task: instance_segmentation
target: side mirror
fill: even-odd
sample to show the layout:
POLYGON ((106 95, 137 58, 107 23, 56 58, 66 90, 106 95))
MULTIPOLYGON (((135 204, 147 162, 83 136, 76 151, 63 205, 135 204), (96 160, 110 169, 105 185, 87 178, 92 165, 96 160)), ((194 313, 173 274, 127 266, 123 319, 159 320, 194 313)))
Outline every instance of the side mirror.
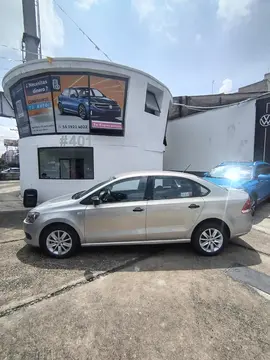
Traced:
POLYGON ((98 206, 100 203, 100 198, 97 196, 93 196, 91 199, 93 203, 94 206, 98 206))
POLYGON ((258 180, 261 181, 265 181, 270 180, 270 174, 261 174, 258 176, 258 180))

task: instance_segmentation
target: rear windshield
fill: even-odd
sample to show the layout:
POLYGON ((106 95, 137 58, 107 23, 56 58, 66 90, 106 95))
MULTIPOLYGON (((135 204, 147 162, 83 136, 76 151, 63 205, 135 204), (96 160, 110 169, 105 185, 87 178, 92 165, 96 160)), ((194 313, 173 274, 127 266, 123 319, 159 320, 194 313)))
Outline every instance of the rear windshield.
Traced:
POLYGON ((210 176, 216 178, 225 178, 233 180, 237 180, 244 179, 250 180, 252 177, 252 166, 227 165, 224 165, 213 168, 210 172, 210 176))

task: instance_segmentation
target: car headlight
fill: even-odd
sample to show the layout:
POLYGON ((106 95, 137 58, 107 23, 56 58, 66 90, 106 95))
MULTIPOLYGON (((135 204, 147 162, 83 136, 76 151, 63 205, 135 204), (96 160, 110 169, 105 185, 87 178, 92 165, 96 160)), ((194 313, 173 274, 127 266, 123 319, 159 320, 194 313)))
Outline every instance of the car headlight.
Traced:
POLYGON ((39 217, 40 213, 38 212, 30 212, 27 214, 26 221, 28 223, 34 223, 37 218, 39 217))

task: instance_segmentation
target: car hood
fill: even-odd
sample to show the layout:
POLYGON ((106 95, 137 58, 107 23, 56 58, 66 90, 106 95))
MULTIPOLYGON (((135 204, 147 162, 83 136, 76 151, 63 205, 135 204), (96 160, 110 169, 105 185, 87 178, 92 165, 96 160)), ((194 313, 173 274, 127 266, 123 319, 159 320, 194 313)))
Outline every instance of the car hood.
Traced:
POLYGON ((72 192, 71 194, 69 194, 55 198, 52 199, 42 203, 33 209, 33 211, 37 211, 37 212, 50 210, 57 209, 61 207, 65 207, 71 204, 75 204, 73 203, 77 200, 71 198, 73 194, 72 192))
POLYGON ((224 178, 205 177, 203 179, 207 181, 211 182, 217 185, 228 188, 232 188, 239 189, 243 188, 245 183, 246 183, 246 180, 232 180, 225 178, 224 178))
POLYGON ((113 105, 117 105, 117 102, 109 98, 105 97, 96 97, 92 96, 90 99, 91 103, 103 103, 108 104, 108 103, 113 105))

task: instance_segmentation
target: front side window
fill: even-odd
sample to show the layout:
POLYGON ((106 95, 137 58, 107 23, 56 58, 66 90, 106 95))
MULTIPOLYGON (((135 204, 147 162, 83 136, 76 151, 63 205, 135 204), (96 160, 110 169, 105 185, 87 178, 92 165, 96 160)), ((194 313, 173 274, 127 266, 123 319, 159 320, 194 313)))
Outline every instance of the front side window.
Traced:
POLYGON ((153 200, 177 199, 183 198, 196 197, 206 196, 209 192, 209 190, 197 183, 189 179, 178 177, 167 177, 162 176, 160 177, 155 177, 153 187, 153 200))
POLYGON ((65 89, 62 94, 62 95, 67 96, 69 96, 69 89, 65 89))
POLYGON ((244 165, 223 165, 213 168, 210 172, 210 177, 217 178, 226 178, 232 180, 248 180, 252 179, 252 172, 253 168, 252 166, 244 165))
POLYGON ((134 178, 124 179, 114 182, 116 183, 111 184, 100 190, 99 194, 106 193, 103 198, 101 194, 101 199, 103 203, 124 202, 143 201, 145 197, 145 193, 147 181, 147 177, 138 177, 134 178))
POLYGON ((70 97, 72 98, 76 98, 77 96, 77 91, 74 89, 70 89, 70 97))
POLYGON ((42 179, 94 179, 93 148, 89 147, 84 147, 82 148, 38 148, 39 164, 39 177, 42 179))

